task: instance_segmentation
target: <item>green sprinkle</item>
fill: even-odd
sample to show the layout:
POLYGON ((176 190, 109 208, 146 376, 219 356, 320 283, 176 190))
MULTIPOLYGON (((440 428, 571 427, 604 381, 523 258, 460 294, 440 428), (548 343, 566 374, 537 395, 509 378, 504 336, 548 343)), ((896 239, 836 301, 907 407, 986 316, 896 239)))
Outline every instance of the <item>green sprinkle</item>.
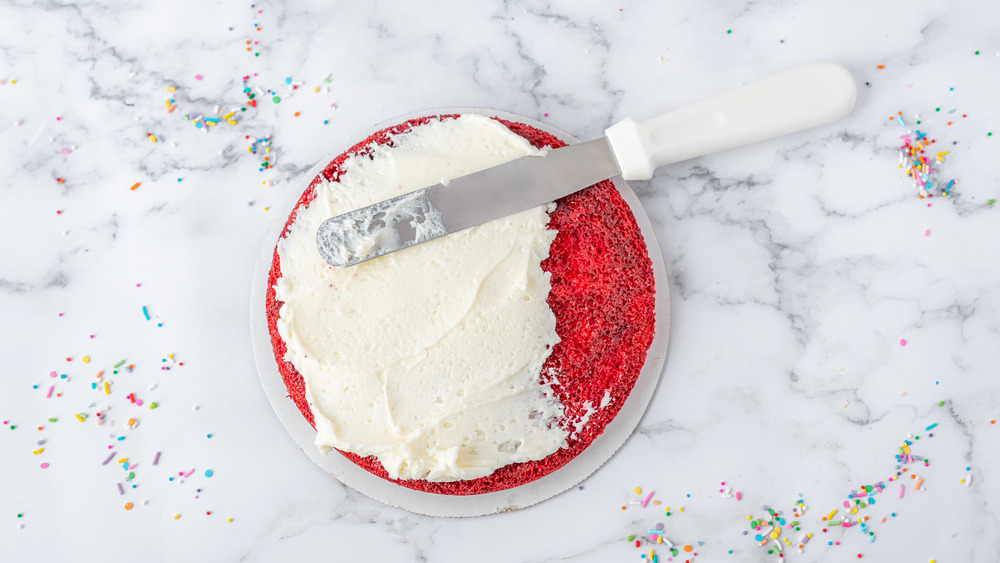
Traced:
POLYGON ((980 54, 980 50, 979 52, 978 50, 974 52, 975 55, 979 55, 980 54))
POLYGON ((22 518, 23 514, 22 513, 18 513, 17 516, 17 518, 22 518))
POLYGON ((12 430, 14 430, 16 427, 17 426, 12 424, 8 427, 12 430))
POLYGON ((151 402, 149 406, 149 409, 153 409, 157 407, 158 406, 156 402, 154 401, 155 402, 151 402))
POLYGON ((986 202, 989 204, 993 204, 997 201, 994 199, 990 199, 986 202))
POLYGON ((941 111, 940 110, 940 107, 936 107, 935 110, 937 112, 941 111))
POLYGON ((627 541, 633 541, 635 539, 635 535, 630 535, 627 537, 627 541))
POLYGON ((115 368, 116 368, 120 366, 125 363, 125 360, 121 360, 119 361, 112 366, 115 368))
POLYGON ((920 125, 918 124, 921 124, 921 121, 919 120, 917 120, 916 123, 916 124, 920 125))
POLYGON ((987 132, 987 136, 992 136, 992 132, 987 132))
MULTIPOLYGON (((726 33, 731 35, 732 31, 731 29, 727 29, 726 33)), ((978 52, 977 53, 978 55, 978 52)))
POLYGON ((57 418, 53 418, 55 417, 51 418, 48 418, 48 422, 53 423, 57 422, 57 418))
POLYGON ((281 99, 279 96, 274 96, 273 98, 272 96, 272 101, 277 104, 278 103, 280 103, 281 99))
POLYGON ((943 406, 945 402, 945 400, 944 402, 943 400, 938 403, 938 406, 943 406))

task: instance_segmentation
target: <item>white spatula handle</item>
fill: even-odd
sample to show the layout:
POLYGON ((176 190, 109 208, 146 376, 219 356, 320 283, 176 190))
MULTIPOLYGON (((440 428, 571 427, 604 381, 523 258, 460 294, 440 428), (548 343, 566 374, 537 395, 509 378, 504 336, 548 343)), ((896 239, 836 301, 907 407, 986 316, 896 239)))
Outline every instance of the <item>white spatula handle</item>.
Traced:
POLYGON ((617 158, 625 180, 645 180, 651 178, 655 169, 660 166, 808 129, 838 120, 850 112, 856 100, 856 86, 850 72, 840 64, 829 62, 815 62, 757 81, 699 103, 640 122, 627 118, 608 128, 605 132, 617 158))

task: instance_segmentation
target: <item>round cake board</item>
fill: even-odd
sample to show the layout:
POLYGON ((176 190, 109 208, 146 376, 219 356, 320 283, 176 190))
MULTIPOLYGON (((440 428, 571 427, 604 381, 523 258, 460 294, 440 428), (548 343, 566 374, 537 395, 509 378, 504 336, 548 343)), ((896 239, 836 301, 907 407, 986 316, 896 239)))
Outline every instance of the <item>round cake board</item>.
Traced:
POLYGON ((336 479, 365 495, 388 505, 419 514, 443 517, 471 517, 518 510, 550 498, 579 484, 608 460, 624 443, 638 425, 653 395, 666 359, 669 325, 669 298, 665 264, 651 224, 636 195, 619 176, 612 181, 630 207, 646 244, 655 279, 655 334, 642 369, 631 392, 617 415, 584 451, 556 471, 529 483, 501 491, 475 495, 442 495, 409 489, 371 474, 335 451, 323 455, 314 444, 315 432, 289 397, 274 357, 267 325, 265 305, 268 276, 276 244, 289 214, 310 183, 331 160, 379 130, 413 119, 427 116, 474 113, 526 124, 551 134, 569 144, 581 142, 567 133, 529 118, 506 112, 477 108, 448 108, 422 112, 396 118, 357 135, 312 168, 296 185, 286 204, 276 212, 276 217, 264 237, 255 267, 250 302, 252 344, 260 381, 276 415, 294 441, 309 458, 336 479))

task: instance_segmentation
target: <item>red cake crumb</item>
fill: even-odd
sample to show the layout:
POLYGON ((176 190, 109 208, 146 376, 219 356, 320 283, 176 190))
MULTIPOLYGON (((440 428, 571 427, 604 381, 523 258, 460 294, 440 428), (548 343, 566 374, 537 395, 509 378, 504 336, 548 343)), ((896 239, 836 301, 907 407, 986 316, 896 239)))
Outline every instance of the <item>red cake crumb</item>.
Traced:
MULTIPOLYGON (((654 333, 654 277, 647 249, 630 209, 609 180, 560 199, 550 217, 549 228, 559 231, 541 268, 550 273, 551 290, 547 301, 556 318, 556 331, 560 338, 543 366, 541 380, 550 384, 563 405, 565 416, 560 426, 570 433, 565 446, 542 460, 506 465, 488 476, 470 480, 447 482, 391 479, 374 456, 363 457, 347 452, 339 452, 371 473, 411 489, 446 495, 467 495, 494 492, 522 485, 553 472, 581 453, 617 414, 632 389, 642 367, 654 333), (577 433, 574 424, 589 408, 595 409, 584 427, 577 433), (607 392, 609 399, 606 407, 599 408, 607 392)), ((304 417, 315 427, 314 418, 306 400, 304 379, 290 362, 283 360, 287 349, 276 328, 282 302, 276 300, 274 286, 282 273, 277 247, 273 256, 266 297, 267 321, 276 360, 290 397, 304 417)), ((335 182, 343 173, 342 164, 352 155, 370 155, 375 145, 392 143, 392 136, 434 120, 454 119, 457 114, 415 119, 375 133, 333 160, 308 186, 287 221, 280 237, 285 237, 300 207, 307 205, 315 198, 315 188, 322 178, 335 182)), ((527 125, 494 118, 535 146, 556 148, 566 145, 554 136, 527 125)))

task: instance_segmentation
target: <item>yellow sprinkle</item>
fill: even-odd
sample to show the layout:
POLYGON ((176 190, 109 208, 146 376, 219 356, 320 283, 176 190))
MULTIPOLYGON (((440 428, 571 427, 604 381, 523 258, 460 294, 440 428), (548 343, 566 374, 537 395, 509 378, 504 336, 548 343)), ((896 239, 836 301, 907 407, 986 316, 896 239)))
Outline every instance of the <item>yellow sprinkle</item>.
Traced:
POLYGON ((168 92, 171 92, 176 91, 176 87, 171 86, 167 87, 164 89, 168 92))
POLYGON ((165 100, 164 102, 164 106, 168 108, 172 105, 171 104, 170 100, 165 100))
MULTIPOLYGON (((232 518, 230 518, 226 520, 228 521, 226 522, 230 523, 232 522, 232 518)), ((934 561, 930 562, 933 563, 933 562, 934 561)))
POLYGON ((238 122, 235 120, 227 120, 227 123, 232 125, 236 125, 238 122))
POLYGON ((175 514, 172 518, 176 520, 179 519, 181 515, 179 514, 175 514))
POLYGON ((263 209, 266 211, 269 210, 269 207, 265 206, 263 209))
POLYGON ((205 124, 207 126, 212 126, 216 125, 217 122, 213 121, 206 121, 205 124))
POLYGON ((222 119, 228 119, 234 115, 234 112, 230 112, 222 117, 224 118, 222 119))
POLYGON ((812 534, 811 533, 807 533, 806 536, 807 537, 811 538, 812 536, 812 534))
POLYGON ((965 481, 964 477, 963 479, 962 477, 959 481, 960 483, 964 483, 965 481))
POLYGON ((639 487, 635 487, 634 490, 634 494, 639 495, 642 493, 642 489, 639 487))
POLYGON ((682 506, 677 509, 681 512, 685 511, 684 510, 684 507, 682 506))
POLYGON ((82 357, 82 362, 85 363, 89 363, 90 361, 90 357, 85 355, 85 356, 82 357))
POLYGON ((314 88, 314 93, 318 93, 319 91, 319 87, 317 86, 315 87, 314 88))
POLYGON ((850 512, 852 514, 856 514, 858 510, 857 507, 858 506, 852 506, 850 512))
POLYGON ((174 354, 168 354, 168 358, 171 358, 171 360, 174 356, 174 354))
POLYGON ((657 539, 657 543, 660 544, 662 543, 662 537, 659 537, 658 535, 657 539))
POLYGON ((32 454, 39 454, 43 452, 44 450, 44 448, 40 448, 32 452, 32 454))
POLYGON ((752 520, 752 516, 751 515, 747 515, 746 518, 748 520, 752 520))
POLYGON ((76 414, 75 417, 78 421, 83 422, 85 421, 85 417, 84 416, 80 414, 76 414))
POLYGON ((150 142, 155 143, 157 142, 157 139, 155 135, 149 135, 149 138, 150 142))
POLYGON ((110 395, 110 390, 109 383, 105 381, 104 384, 104 390, 106 395, 110 395))
POLYGON ((118 464, 121 464, 127 461, 128 458, 126 457, 127 458, 122 458, 118 460, 117 461, 118 464))
POLYGON ((270 148, 266 148, 265 151, 265 153, 269 153, 270 152, 270 148))

